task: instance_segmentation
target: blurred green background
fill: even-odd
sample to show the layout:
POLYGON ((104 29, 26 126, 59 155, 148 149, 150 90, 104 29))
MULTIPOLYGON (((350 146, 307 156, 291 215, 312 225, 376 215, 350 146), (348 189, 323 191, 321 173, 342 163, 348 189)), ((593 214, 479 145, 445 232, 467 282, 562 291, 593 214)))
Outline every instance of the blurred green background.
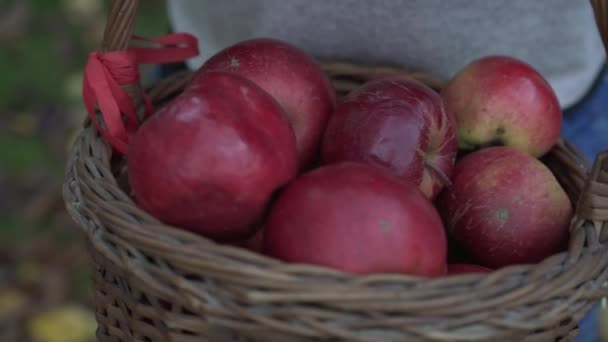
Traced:
MULTIPOLYGON (((108 0, 0 0, 0 341, 76 342, 94 340, 95 319, 90 311, 90 268, 78 228, 66 213, 60 191, 68 147, 86 114, 80 98, 82 73, 88 52, 99 47, 105 23, 108 0)), ((137 34, 150 37, 166 33, 167 21, 164 0, 144 0, 140 9, 136 29, 137 34)))

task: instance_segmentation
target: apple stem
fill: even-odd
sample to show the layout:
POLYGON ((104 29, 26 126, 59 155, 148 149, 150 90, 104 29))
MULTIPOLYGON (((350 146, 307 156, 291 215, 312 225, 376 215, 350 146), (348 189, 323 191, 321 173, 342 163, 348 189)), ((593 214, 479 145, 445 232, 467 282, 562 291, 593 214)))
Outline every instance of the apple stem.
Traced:
POLYGON ((426 167, 433 171, 438 177, 445 187, 448 187, 452 185, 452 183, 448 176, 440 169, 436 167, 436 166, 429 162, 425 159, 423 159, 424 161, 425 167, 426 167))

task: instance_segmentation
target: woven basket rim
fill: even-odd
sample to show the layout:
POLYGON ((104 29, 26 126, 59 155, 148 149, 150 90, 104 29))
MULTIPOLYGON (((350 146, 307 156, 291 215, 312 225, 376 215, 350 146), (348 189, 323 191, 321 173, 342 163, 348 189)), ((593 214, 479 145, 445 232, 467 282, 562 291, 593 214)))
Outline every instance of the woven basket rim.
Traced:
MULTIPOLYGON (((138 211, 137 215, 141 217, 147 217, 149 222, 166 235, 171 236, 175 236, 176 241, 180 239, 195 241, 205 245, 230 250, 237 254, 244 254, 256 261, 264 260, 265 263, 272 264, 284 264, 286 268, 296 272, 302 269, 309 270, 314 268, 318 272, 338 277, 342 279, 352 278, 363 279, 374 279, 387 276, 391 279, 400 278, 404 280, 422 280, 430 286, 435 282, 440 282, 444 280, 440 279, 427 279, 427 278, 403 274, 377 275, 357 275, 321 266, 303 265, 287 263, 237 247, 218 243, 209 239, 191 232, 162 223, 140 209, 132 201, 126 193, 122 198, 126 202, 123 204, 131 206, 130 210, 138 211)), ((565 251, 557 254, 538 264, 522 265, 515 265, 504 267, 489 274, 479 274, 461 275, 456 277, 473 278, 478 279, 488 277, 495 273, 509 273, 518 270, 519 272, 526 273, 544 263, 551 263, 553 259, 563 258, 569 252, 565 251)), ((110 148, 100 135, 96 134, 94 129, 90 127, 82 132, 91 135, 89 139, 99 139, 99 143, 107 148, 107 153, 110 153, 110 148)), ((150 88, 150 94, 154 96, 167 87, 171 82, 173 78, 161 81, 159 86, 150 88)), ((557 147, 565 149, 570 148, 565 140, 561 139, 558 143, 557 147)), ((582 231, 588 230, 591 228, 595 229, 591 222, 587 222, 582 231)), ((574 152, 568 157, 574 159, 575 163, 581 167, 581 159, 576 159, 572 156, 574 152)), ((178 74, 176 78, 183 78, 187 79, 188 74, 178 74)), ((79 159, 73 155, 71 166, 79 159)), ((68 167, 68 180, 66 184, 75 183, 69 179, 70 175, 68 167)), ((77 141, 76 145, 81 144, 83 140, 82 135, 77 141)), ((339 64, 343 68, 348 63, 334 63, 329 65, 339 64)), ((424 76, 428 79, 437 79, 433 77, 424 76)), ((584 233, 579 239, 585 239, 584 233)), ((353 66, 356 68, 365 68, 360 66, 353 66)), ((66 188, 66 191, 71 191, 66 188)))
MULTIPOLYGON (((179 239, 186 239, 212 245, 221 248, 236 250, 239 254, 244 253, 255 259, 263 259, 268 262, 288 265, 288 268, 304 269, 316 268, 320 272, 343 276, 349 278, 377 278, 379 274, 365 275, 357 275, 331 268, 313 265, 303 265, 285 262, 236 246, 220 243, 208 238, 178 227, 163 223, 138 207, 126 193, 123 199, 138 211, 138 215, 146 217, 157 227, 169 235, 174 235, 179 239)), ((399 73, 419 80, 435 89, 439 88, 444 83, 440 78, 423 72, 412 72, 396 67, 373 66, 369 67, 347 62, 326 61, 322 65, 323 69, 331 76, 340 77, 344 75, 354 75, 369 79, 373 78, 380 74, 388 72, 395 74, 399 73)), ((155 104, 163 101, 160 97, 170 96, 179 92, 179 88, 185 84, 192 75, 192 71, 184 71, 160 80, 158 84, 149 87, 147 91, 155 104)), ((553 150, 557 148, 568 151, 566 158, 570 158, 572 172, 576 166, 581 176, 592 172, 587 168, 588 163, 577 149, 564 138, 560 138, 553 150)), ((72 162, 66 170, 66 185, 70 183, 70 169, 77 159, 74 154, 77 150, 77 145, 81 143, 83 134, 91 134, 91 139, 98 139, 100 144, 107 148, 107 153, 111 153, 111 147, 93 127, 87 124, 76 141, 71 152, 72 162)), ((500 272, 506 269, 519 269, 524 270, 536 267, 543 262, 537 264, 504 266, 492 272, 500 272)), ((401 274, 390 274, 390 278, 399 277, 406 279, 422 280, 426 282, 436 280, 413 275, 401 274)), ((468 277, 483 278, 487 274, 466 274, 459 277, 468 277)), ((575 219, 572 224, 572 231, 584 226, 583 222, 574 223, 575 219)), ((568 253, 567 250, 554 255, 550 258, 568 253)), ((71 190, 64 185, 64 193, 71 190)), ((591 228, 592 222, 586 222, 587 227, 591 228)), ((353 87, 355 85, 349 85, 345 88, 353 87)), ((586 221, 579 218, 578 221, 586 221)))
MULTIPOLYGON (((150 266, 141 255, 151 255, 156 259, 190 270, 197 267, 201 273, 208 272, 211 278, 251 283, 233 294, 240 302, 260 305, 280 305, 295 303, 306 305, 320 302, 329 305, 353 305, 356 310, 363 306, 388 312, 412 311, 418 306, 422 310, 443 313, 484 311, 508 300, 534 302, 538 296, 537 291, 554 282, 558 287, 550 292, 571 303, 571 308, 554 309, 556 317, 572 315, 580 318, 600 295, 608 294, 602 287, 608 276, 608 249, 598 241, 602 221, 574 218, 572 225, 573 233, 569 250, 552 256, 537 264, 508 266, 486 274, 467 274, 431 279, 403 274, 385 274, 357 275, 321 266, 287 263, 236 246, 224 245, 194 233, 164 224, 136 206, 128 195, 120 189, 111 169, 111 148, 92 125, 82 131, 73 147, 64 185, 64 196, 68 210, 84 231, 91 247, 104 263, 129 279, 137 278, 149 283, 151 293, 169 293, 163 287, 179 285, 193 302, 200 301, 196 283, 191 283, 179 273, 173 273, 174 279, 156 279, 142 270, 150 266), (404 308, 402 303, 391 306, 395 298, 400 298, 414 309, 404 308), (569 279, 578 279, 579 283, 569 284, 569 279), (424 292, 423 298, 417 298, 415 294, 424 292), (474 294, 481 289, 485 289, 481 295, 474 294), (472 306, 465 302, 479 302, 472 306), (579 284, 589 280, 584 286, 579 284)), ((576 188, 584 188, 580 178, 584 176, 583 161, 566 141, 561 139, 553 150, 558 150, 564 164, 568 163, 570 174, 583 173, 572 178, 576 188)), ((189 73, 183 73, 162 81, 148 91, 156 102, 177 93, 189 78, 189 73)), ((536 326, 550 326, 555 318, 549 314, 545 320, 535 319, 536 326)), ((599 177, 601 162, 596 162, 590 176, 599 177)))

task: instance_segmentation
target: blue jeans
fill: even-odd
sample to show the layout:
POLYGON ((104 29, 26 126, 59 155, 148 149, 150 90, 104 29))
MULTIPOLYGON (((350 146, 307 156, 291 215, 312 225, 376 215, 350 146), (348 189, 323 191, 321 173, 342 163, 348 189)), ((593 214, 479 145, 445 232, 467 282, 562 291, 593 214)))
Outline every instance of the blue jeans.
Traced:
MULTIPOLYGON (((608 69, 604 68, 589 93, 577 104, 564 112, 564 119, 562 129, 562 135, 577 146, 588 160, 592 162, 597 154, 604 150, 608 150, 608 69)), ((577 342, 592 342, 598 340, 598 319, 599 306, 596 306, 579 324, 579 336, 574 340, 577 342)))
POLYGON ((574 340, 574 342, 592 342, 599 341, 599 328, 598 315, 600 308, 598 304, 579 322, 579 332, 578 336, 574 340))

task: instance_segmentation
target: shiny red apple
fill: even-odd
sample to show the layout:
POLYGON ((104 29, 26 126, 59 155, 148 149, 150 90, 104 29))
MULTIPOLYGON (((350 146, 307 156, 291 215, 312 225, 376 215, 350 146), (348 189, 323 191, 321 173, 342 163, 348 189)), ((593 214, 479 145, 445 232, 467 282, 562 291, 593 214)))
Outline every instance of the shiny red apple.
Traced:
POLYGON ((434 198, 449 181, 457 153, 457 145, 453 116, 444 108, 441 97, 430 88, 418 81, 393 76, 376 79, 364 84, 339 101, 326 129, 322 149, 322 158, 324 163, 332 163, 344 161, 356 161, 388 169, 396 175, 417 185, 428 198, 434 198))
POLYGON ((445 274, 447 243, 442 221, 434 206, 413 184, 399 179, 386 170, 360 163, 344 162, 321 167, 300 176, 285 189, 271 209, 264 234, 264 253, 288 262, 320 265, 358 274, 383 273, 401 273, 431 277, 445 274))
POLYGON ((223 72, 210 72, 201 75, 180 95, 148 119, 135 134, 128 155, 129 180, 139 205, 163 222, 181 227, 217 240, 243 239, 251 235, 256 224, 263 214, 272 194, 295 176, 297 169, 297 158, 294 134, 280 106, 269 94, 250 81, 237 75, 223 72))
POLYGON ((496 268, 508 265, 536 263, 566 247, 569 235, 569 225, 572 214, 571 202, 565 192, 549 169, 537 159, 522 151, 511 147, 489 147, 473 152, 457 162, 452 179, 453 184, 442 193, 438 201, 438 207, 451 237, 464 248, 475 263, 490 268, 496 268))
POLYGON ((252 81, 273 96, 283 108, 295 132, 299 161, 301 168, 307 167, 317 156, 323 132, 329 117, 334 108, 336 95, 333 87, 327 76, 316 61, 304 51, 286 42, 274 39, 264 38, 258 38, 239 42, 220 51, 205 62, 197 72, 197 76, 208 71, 225 71, 235 73, 252 81))
POLYGON ((457 134, 460 148, 464 150, 473 150, 484 146, 501 145, 514 147, 527 152, 536 157, 545 154, 558 140, 562 122, 562 114, 557 97, 550 85, 537 70, 525 62, 509 56, 488 56, 473 61, 457 73, 446 85, 441 92, 448 110, 454 113, 457 121, 457 134))

